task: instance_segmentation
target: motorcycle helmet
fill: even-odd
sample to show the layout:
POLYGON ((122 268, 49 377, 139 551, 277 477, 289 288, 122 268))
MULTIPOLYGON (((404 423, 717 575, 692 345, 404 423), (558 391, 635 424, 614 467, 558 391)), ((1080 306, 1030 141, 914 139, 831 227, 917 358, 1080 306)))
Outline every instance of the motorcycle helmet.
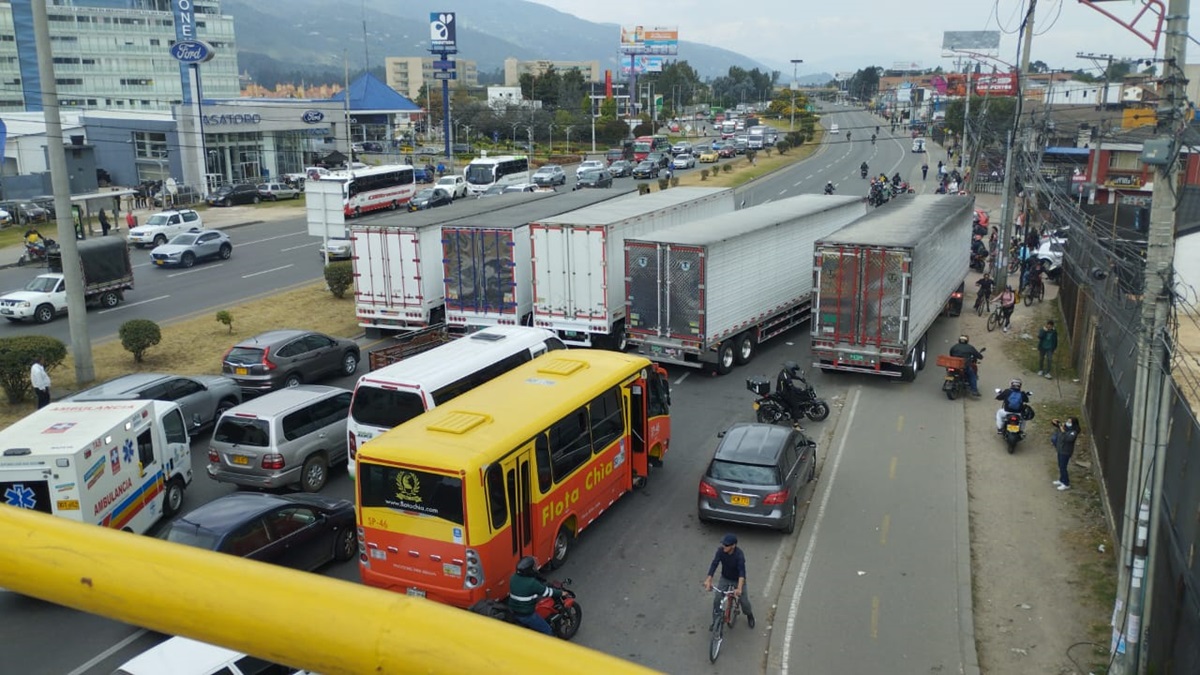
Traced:
POLYGON ((958 339, 958 343, 965 344, 969 342, 969 336, 965 335, 960 335, 958 339))
POLYGON ((531 556, 523 556, 517 564, 516 569, 517 574, 524 576, 536 576, 538 567, 535 558, 531 556))
POLYGON ((1022 381, 1019 379, 1014 379, 1010 381, 1010 386, 1013 390, 1020 391, 1022 387, 1022 381))
POLYGON ((791 361, 786 361, 783 365, 785 370, 794 378, 801 378, 803 374, 798 363, 791 361))

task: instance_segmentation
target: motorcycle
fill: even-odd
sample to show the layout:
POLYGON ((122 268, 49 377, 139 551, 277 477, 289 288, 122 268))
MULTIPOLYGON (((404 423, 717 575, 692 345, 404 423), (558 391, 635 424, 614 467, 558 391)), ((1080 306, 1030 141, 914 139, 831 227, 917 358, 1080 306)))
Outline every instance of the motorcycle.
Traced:
MULTIPOLYGON (((561 597, 548 597, 540 599, 535 608, 536 613, 549 624, 553 634, 560 639, 569 640, 578 632, 582 617, 582 609, 576 598, 576 593, 567 587, 573 581, 569 578, 562 581, 543 581, 546 585, 561 591, 561 597)), ((470 607, 470 611, 524 627, 510 609, 506 598, 501 600, 486 599, 478 602, 470 607)))
POLYGON ((834 187, 831 185, 827 184, 824 189, 824 194, 827 195, 833 195, 834 193, 834 187))
POLYGON ((970 256, 969 268, 977 272, 983 273, 985 268, 986 262, 988 256, 985 254, 978 254, 972 253, 970 256))
MULTIPOLYGON (((964 358, 942 355, 937 357, 937 365, 946 369, 942 388, 949 400, 955 400, 958 395, 970 392, 970 387, 966 369, 969 367, 978 373, 978 361, 973 361, 968 364, 964 358)), ((986 351, 986 347, 979 349, 981 354, 986 351)))
POLYGON ((869 171, 869 169, 865 167, 861 167, 860 170, 860 174, 862 179, 866 179, 868 175, 869 171))
POLYGON ((831 410, 827 402, 817 397, 814 388, 804 377, 804 373, 800 370, 800 376, 793 378, 796 399, 789 404, 785 394, 777 387, 774 393, 770 393, 770 380, 764 376, 751 377, 747 381, 747 389, 759 397, 752 405, 756 415, 756 419, 759 423, 798 425, 802 416, 817 422, 827 419, 831 410))
MULTIPOLYGON (((1033 419, 1033 409, 1027 403, 1019 413, 1005 412, 1002 419, 1002 433, 1009 454, 1014 454, 1018 443, 1025 437, 1023 427, 1024 421, 1033 419)), ((1024 392, 1031 397, 1033 392, 1024 392)), ((997 394, 1002 390, 996 389, 997 394)))
POLYGON ((24 251, 17 262, 17 266, 23 266, 32 262, 47 262, 49 254, 58 250, 59 246, 53 239, 43 238, 38 242, 42 245, 33 244, 26 242, 24 251))

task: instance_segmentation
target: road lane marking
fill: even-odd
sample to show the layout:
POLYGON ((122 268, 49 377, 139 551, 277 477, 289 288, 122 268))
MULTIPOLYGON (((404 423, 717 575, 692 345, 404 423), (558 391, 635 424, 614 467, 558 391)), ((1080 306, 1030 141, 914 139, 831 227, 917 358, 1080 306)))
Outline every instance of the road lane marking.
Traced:
POLYGON ((190 270, 168 274, 168 278, 173 278, 207 270, 217 268, 223 266, 223 263, 219 263, 214 265, 210 265, 200 268, 195 268, 190 270))
POLYGON ((677 379, 673 384, 677 385, 681 383, 689 376, 691 371, 687 371, 677 379))
POLYGON ((269 273, 289 268, 294 266, 293 264, 289 264, 280 267, 263 270, 259 272, 243 275, 242 278, 246 279, 269 273))
POLYGON ((870 634, 872 639, 878 639, 878 627, 879 619, 880 601, 878 596, 872 596, 872 602, 870 624, 870 634))
POLYGON ((880 541, 881 546, 886 546, 888 533, 890 528, 890 514, 885 514, 883 520, 880 530, 881 534, 880 541))
POLYGON ((898 458, 894 456, 890 460, 889 475, 889 480, 894 480, 895 478, 896 470, 898 462, 898 458))
POLYGON ((158 297, 140 301, 139 302, 123 304, 113 308, 99 310, 96 314, 104 314, 112 312, 119 311, 166 299, 172 296, 168 295, 158 297))
POLYGON ((307 230, 297 232, 274 236, 246 242, 242 242, 238 245, 243 246, 254 244, 267 242, 285 238, 303 235, 308 235, 307 230))
POLYGON ((855 428, 853 422, 862 389, 856 387, 847 418, 846 433, 842 438, 835 453, 833 465, 829 472, 828 481, 817 512, 810 540, 806 549, 788 610, 781 663, 781 675, 787 675, 788 671, 792 639, 795 632, 795 624, 798 616, 799 606, 807 576, 811 567, 820 530, 832 494, 836 477, 849 435, 848 430, 855 428))
POLYGON ((281 249, 280 248, 281 252, 285 252, 294 250, 316 246, 320 245, 322 243, 320 241, 281 249))
POLYGON ((782 190, 777 194, 782 195, 786 194, 786 189, 784 190, 782 190))
POLYGON ((114 654, 148 633, 147 629, 139 629, 139 630, 120 641, 91 659, 74 670, 70 671, 69 675, 82 675, 101 662, 109 658, 114 654))
POLYGON ((897 431, 898 433, 903 431, 904 421, 904 416, 902 415, 897 418, 897 431))

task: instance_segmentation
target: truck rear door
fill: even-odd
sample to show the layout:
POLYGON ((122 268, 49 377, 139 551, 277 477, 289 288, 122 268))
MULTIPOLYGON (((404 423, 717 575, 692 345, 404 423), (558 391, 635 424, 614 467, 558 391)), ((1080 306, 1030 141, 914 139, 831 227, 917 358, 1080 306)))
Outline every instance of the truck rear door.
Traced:
POLYGON ((533 243, 534 314, 540 318, 549 319, 586 320, 606 317, 605 233, 603 228, 534 225, 530 227, 533 243))
POLYGON ((514 278, 513 254, 514 244, 512 230, 491 230, 476 228, 443 228, 443 247, 445 282, 445 298, 447 310, 480 313, 516 313, 516 286, 514 278))
POLYGON ((892 249, 830 246, 821 248, 817 262, 819 273, 816 333, 820 339, 831 339, 842 345, 875 346, 899 344, 904 338, 909 261, 904 251, 892 249))
POLYGON ((357 300, 359 304, 390 308, 420 306, 422 299, 419 262, 420 258, 418 242, 415 231, 386 228, 363 228, 355 230, 353 241, 355 263, 357 300))
POLYGON ((630 242, 626 247, 627 296, 629 329, 632 333, 693 340, 703 336, 705 327, 701 303, 704 281, 703 252, 701 248, 666 244, 630 242))

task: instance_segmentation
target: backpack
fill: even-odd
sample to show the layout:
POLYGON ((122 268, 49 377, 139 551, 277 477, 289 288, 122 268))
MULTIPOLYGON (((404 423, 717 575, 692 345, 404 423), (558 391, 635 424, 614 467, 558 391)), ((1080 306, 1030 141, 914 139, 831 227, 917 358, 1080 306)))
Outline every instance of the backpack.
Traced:
POLYGON ((1024 396, 1021 391, 1013 390, 1008 395, 1005 402, 1005 409, 1009 412, 1020 412, 1024 406, 1024 396))

